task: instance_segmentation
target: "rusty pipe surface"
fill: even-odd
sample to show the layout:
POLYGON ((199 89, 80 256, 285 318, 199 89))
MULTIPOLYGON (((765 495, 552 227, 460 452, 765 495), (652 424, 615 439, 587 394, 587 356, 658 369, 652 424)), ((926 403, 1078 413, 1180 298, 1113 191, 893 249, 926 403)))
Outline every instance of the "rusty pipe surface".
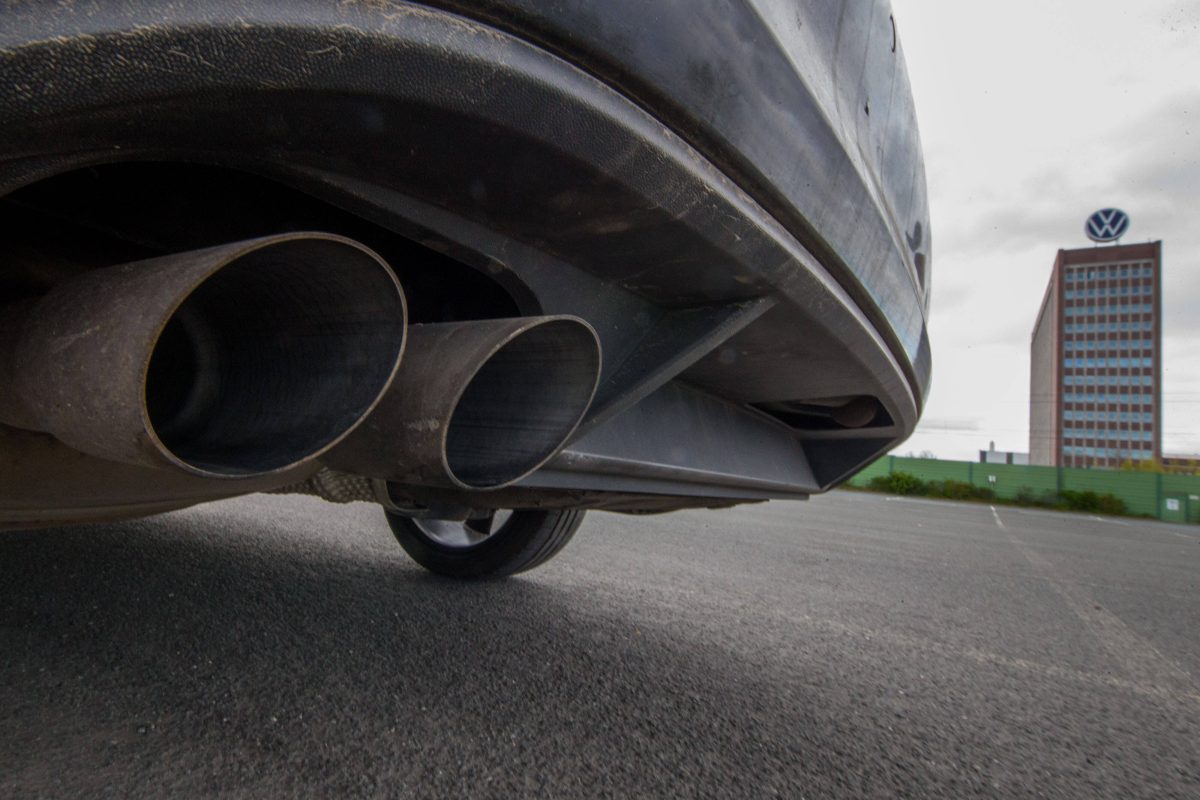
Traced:
POLYGON ((597 386, 600 370, 600 345, 594 330, 583 319, 567 316, 547 316, 410 326, 406 355, 391 389, 362 426, 320 460, 334 469, 400 483, 488 490, 510 485, 537 469, 559 451, 585 415, 597 386))
POLYGON ((59 285, 34 303, 6 309, 0 322, 0 423, 47 432, 74 449, 108 460, 152 467, 171 467, 204 477, 247 477, 284 471, 311 460, 341 440, 374 408, 393 379, 403 351, 406 326, 405 299, 395 276, 379 256, 352 240, 320 233, 290 233, 95 270, 59 285))

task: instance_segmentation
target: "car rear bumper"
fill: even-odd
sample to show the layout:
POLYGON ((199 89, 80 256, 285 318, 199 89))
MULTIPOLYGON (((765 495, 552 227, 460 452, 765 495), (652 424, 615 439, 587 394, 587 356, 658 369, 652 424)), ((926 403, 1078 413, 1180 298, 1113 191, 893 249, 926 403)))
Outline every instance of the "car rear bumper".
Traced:
POLYGON ((885 2, 814 10, 768 1, 706 7, 691 2, 581 4, 552 11, 535 2, 415 4, 245 2, 74 4, 49 10, 32 3, 7 12, 1 65, 0 194, 68 169, 127 160, 186 160, 234 167, 292 186, 477 268, 509 288, 524 313, 575 314, 594 324, 606 359, 595 405, 577 440, 526 486, 752 499, 806 494, 829 487, 912 432, 930 376, 926 323, 929 236, 922 164, 907 82, 885 2), (834 424, 814 411, 845 398, 870 398, 880 411, 859 428, 834 424))

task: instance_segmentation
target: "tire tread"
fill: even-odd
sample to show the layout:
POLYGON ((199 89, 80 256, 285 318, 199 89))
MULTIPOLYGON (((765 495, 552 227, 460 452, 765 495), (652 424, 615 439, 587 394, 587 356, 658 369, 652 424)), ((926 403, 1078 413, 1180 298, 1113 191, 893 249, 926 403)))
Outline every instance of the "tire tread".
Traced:
POLYGON ((585 513, 583 509, 517 509, 504 528, 479 544, 469 547, 453 548, 434 541, 410 519, 390 512, 385 512, 394 536, 413 560, 430 571, 445 576, 463 579, 501 578, 533 569, 550 560, 565 547, 581 524, 585 513))

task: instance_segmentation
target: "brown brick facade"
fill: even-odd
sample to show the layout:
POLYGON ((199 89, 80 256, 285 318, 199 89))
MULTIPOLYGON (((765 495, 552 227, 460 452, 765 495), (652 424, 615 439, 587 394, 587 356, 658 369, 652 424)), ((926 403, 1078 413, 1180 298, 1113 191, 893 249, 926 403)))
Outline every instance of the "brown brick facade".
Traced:
POLYGON ((1161 242, 1059 250, 1032 339, 1031 354, 1030 463, 1059 466, 1115 468, 1127 461, 1161 459, 1161 242))

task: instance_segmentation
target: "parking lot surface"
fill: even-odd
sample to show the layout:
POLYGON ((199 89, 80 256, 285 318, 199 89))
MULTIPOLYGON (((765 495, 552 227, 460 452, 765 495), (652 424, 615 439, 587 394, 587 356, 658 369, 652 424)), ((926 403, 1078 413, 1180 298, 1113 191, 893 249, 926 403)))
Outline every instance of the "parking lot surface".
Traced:
POLYGON ((373 506, 330 506, 309 498, 258 496, 115 525, 0 534, 0 792, 1 797, 754 797, 1200 797, 1200 528, 843 492, 813 500, 649 517, 591 514, 565 553, 536 572, 503 582, 461 584, 429 576, 407 560, 373 506))

